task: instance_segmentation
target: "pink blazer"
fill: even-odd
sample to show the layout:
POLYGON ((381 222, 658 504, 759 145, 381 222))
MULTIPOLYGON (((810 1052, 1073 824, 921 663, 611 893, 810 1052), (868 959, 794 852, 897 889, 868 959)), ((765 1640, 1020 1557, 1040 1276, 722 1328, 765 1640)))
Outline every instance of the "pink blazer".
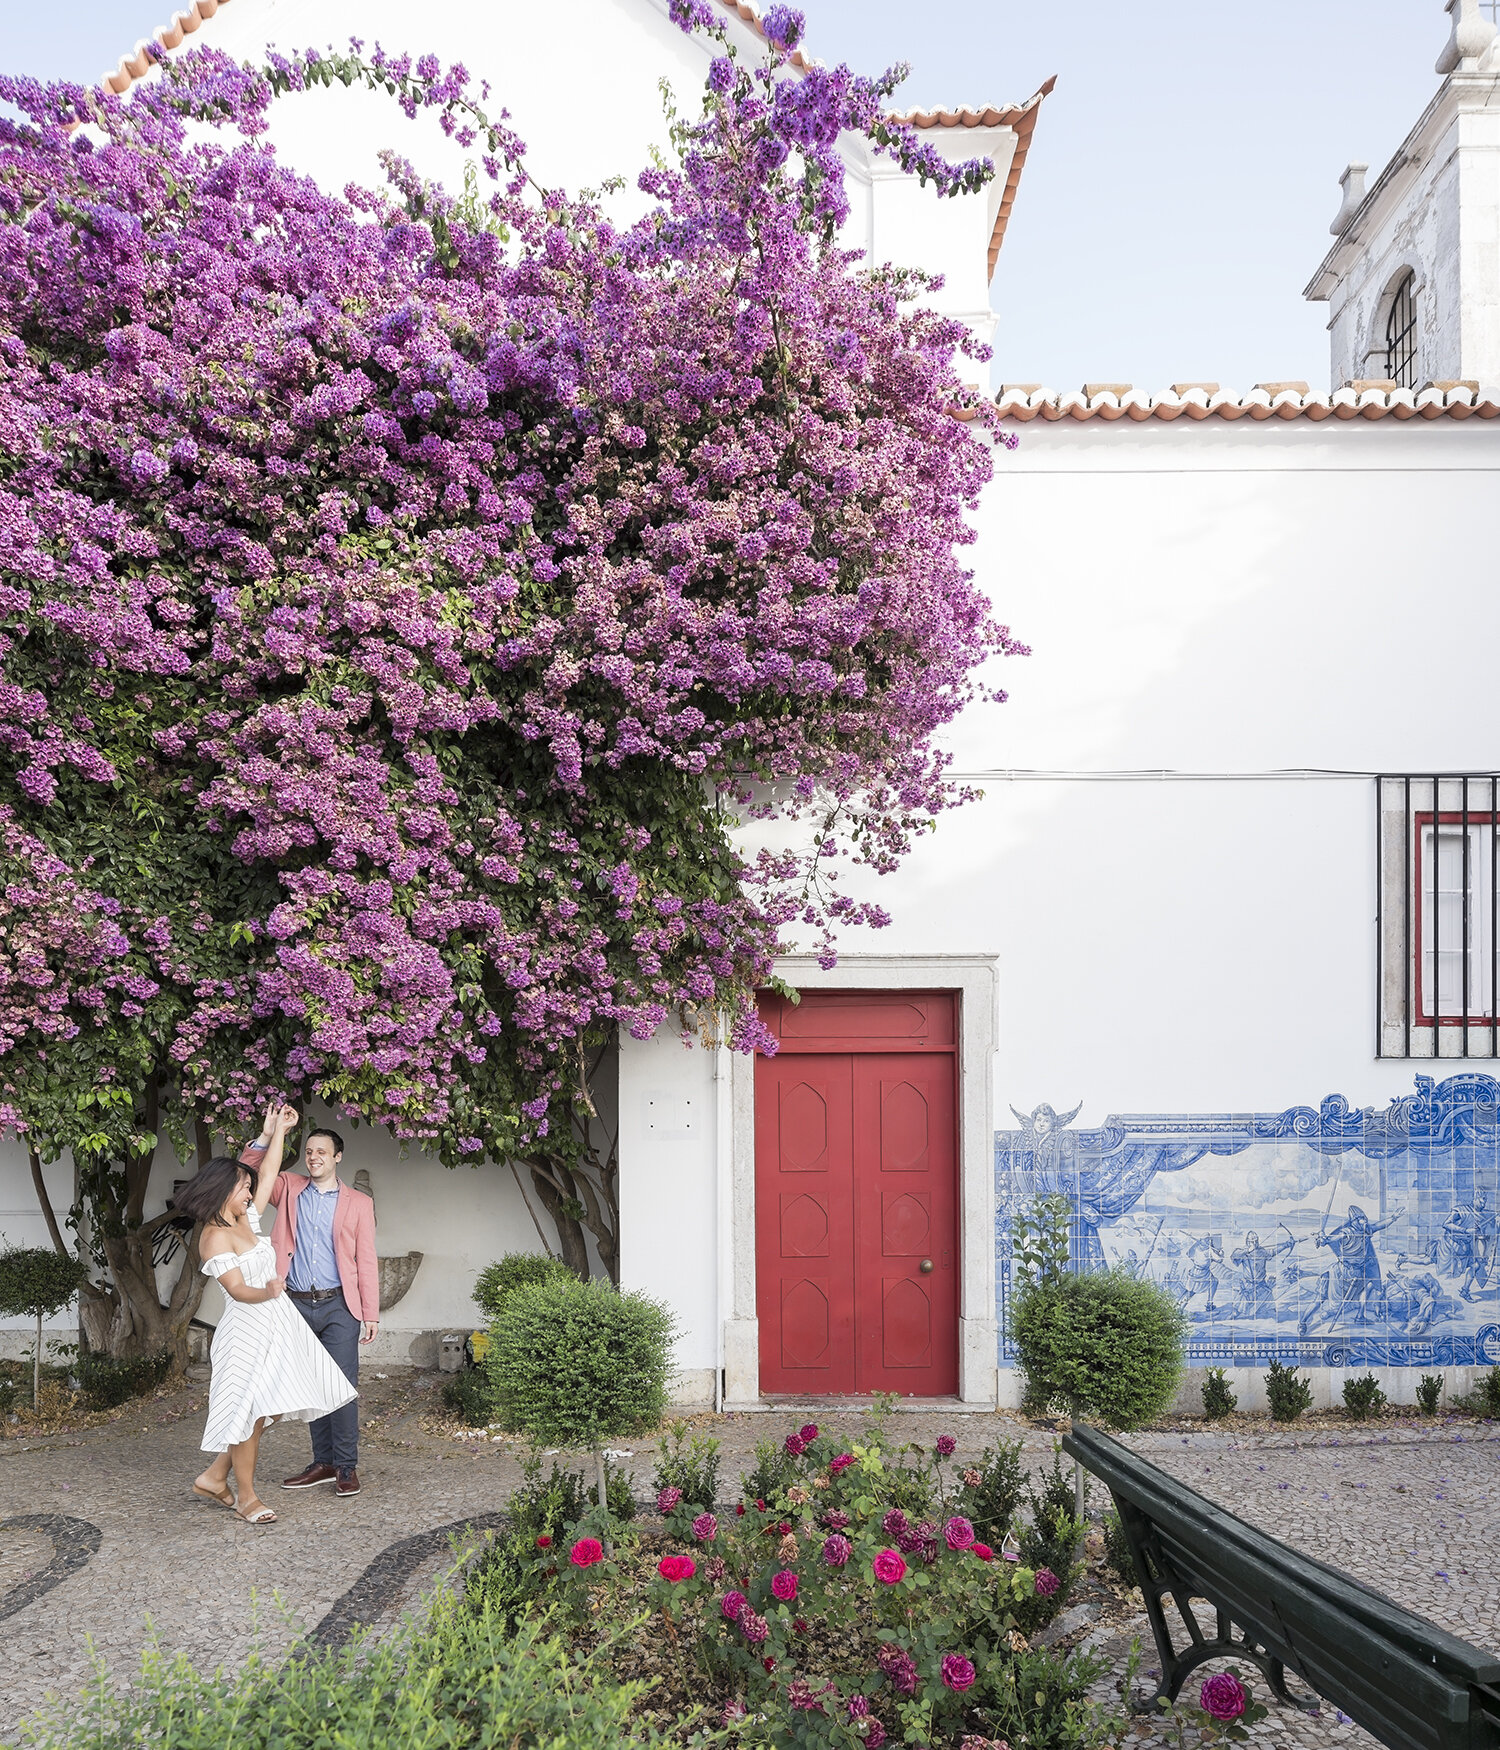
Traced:
MULTIPOLYGON (((343 1295, 352 1314, 363 1321, 376 1322, 379 1317, 379 1282, 376 1252, 374 1202, 369 1196, 340 1182, 333 1223, 333 1241, 343 1295)), ((273 1186, 269 1203, 280 1212, 271 1236, 276 1255, 278 1273, 285 1281, 296 1246, 296 1201, 312 1181, 303 1174, 282 1172, 273 1186)), ((265 1151, 249 1144, 239 1158, 247 1165, 257 1168, 265 1151)))

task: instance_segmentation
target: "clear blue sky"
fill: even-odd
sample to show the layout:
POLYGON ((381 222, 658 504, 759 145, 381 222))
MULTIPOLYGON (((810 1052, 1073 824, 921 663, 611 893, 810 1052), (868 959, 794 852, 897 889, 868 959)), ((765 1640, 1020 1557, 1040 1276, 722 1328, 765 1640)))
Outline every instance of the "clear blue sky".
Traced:
MULTIPOLYGON (((1058 88, 1045 103, 994 285, 999 375, 1072 388, 1087 380, 1131 381, 1152 389, 1183 379, 1218 379, 1227 387, 1298 377, 1327 385, 1326 306, 1304 304, 1300 293, 1326 249, 1339 172, 1351 157, 1383 165, 1437 87, 1432 65, 1448 34, 1441 0, 1141 0, 932 0, 917 6, 887 0, 806 0, 811 51, 870 71, 900 59, 913 63, 906 104, 1018 100, 1055 72, 1058 88)), ((175 0, 74 0, 51 6, 0 0, 0 64, 8 70, 90 79, 171 14, 175 0)))

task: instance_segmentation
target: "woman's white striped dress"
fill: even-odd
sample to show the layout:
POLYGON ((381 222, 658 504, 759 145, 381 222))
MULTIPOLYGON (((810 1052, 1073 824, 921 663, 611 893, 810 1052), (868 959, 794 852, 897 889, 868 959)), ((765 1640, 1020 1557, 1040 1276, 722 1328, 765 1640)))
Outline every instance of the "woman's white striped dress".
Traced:
MULTIPOLYGON (((225 1296, 225 1308, 211 1345, 212 1368, 208 1417, 202 1444, 203 1451, 218 1453, 249 1438, 258 1417, 270 1416, 307 1422, 321 1418, 359 1395, 313 1334, 286 1294, 268 1301, 245 1304, 225 1296)), ((259 1239, 247 1253, 224 1252, 204 1260, 202 1273, 216 1279, 237 1266, 247 1287, 260 1288, 276 1273, 276 1258, 271 1241, 260 1233, 259 1217, 252 1204, 246 1215, 259 1239)))

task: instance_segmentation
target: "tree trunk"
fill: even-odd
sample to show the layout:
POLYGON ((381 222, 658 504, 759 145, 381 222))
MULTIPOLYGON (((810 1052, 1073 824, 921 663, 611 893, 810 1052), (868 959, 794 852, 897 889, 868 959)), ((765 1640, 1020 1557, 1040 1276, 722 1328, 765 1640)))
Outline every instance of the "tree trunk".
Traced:
POLYGON ((92 1295, 80 1301, 80 1322, 88 1324, 88 1346, 120 1359, 171 1350, 175 1368, 185 1367, 188 1359, 188 1330, 202 1300, 206 1282, 199 1269, 198 1231, 189 1235, 183 1248, 181 1269, 165 1304, 160 1300, 152 1254, 156 1233, 171 1220, 164 1214, 119 1236, 103 1236, 102 1245, 112 1281, 107 1286, 95 1286, 92 1295))
MULTIPOLYGON (((174 1368, 181 1369, 188 1362, 188 1333, 207 1284, 199 1269, 198 1231, 195 1227, 183 1240, 181 1268, 164 1305, 159 1294, 153 1252, 158 1234, 176 1219, 167 1211, 148 1220, 143 1214, 154 1150, 125 1165, 123 1199, 102 1172, 95 1180, 95 1195, 85 1197, 110 1277, 105 1283, 86 1283, 78 1296, 80 1347, 118 1359, 171 1350, 174 1368)), ((68 1253, 45 1194, 40 1162, 32 1155, 32 1178, 55 1248, 68 1253)), ((212 1138, 205 1123, 195 1119, 194 1130, 200 1167, 212 1154, 212 1138)), ((155 1132, 158 1119, 154 1084, 148 1091, 146 1125, 155 1132)))
POLYGON ((556 1228, 562 1260, 584 1281, 591 1275, 584 1229, 581 1222, 569 1209, 563 1192, 544 1166, 531 1163, 529 1168, 533 1186, 556 1228))
POLYGON ((40 1369, 42 1346, 42 1316, 39 1312, 36 1316, 36 1344, 34 1354, 33 1381, 33 1410, 40 1410, 40 1369))

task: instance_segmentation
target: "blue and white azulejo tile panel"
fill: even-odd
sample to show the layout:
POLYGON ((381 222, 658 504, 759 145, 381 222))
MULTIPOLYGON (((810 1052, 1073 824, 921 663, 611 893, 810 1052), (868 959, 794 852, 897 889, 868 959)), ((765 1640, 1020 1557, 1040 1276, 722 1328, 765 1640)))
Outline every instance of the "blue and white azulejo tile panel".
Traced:
POLYGON ((1310 1367, 1447 1366, 1500 1363, 1500 1275, 1496 1215, 1500 1177, 1500 1081, 1467 1073, 1440 1082, 1418 1075, 1415 1092, 1381 1109, 1352 1109, 1341 1095, 1276 1113, 1116 1114, 1094 1129, 1075 1125, 1080 1107, 1061 1114, 1042 1104, 996 1135, 996 1245, 1002 1364, 1013 1360, 1004 1317, 1011 1283, 1010 1217, 1042 1195, 1061 1193, 1071 1202, 1070 1263, 1079 1271, 1121 1268, 1156 1281, 1177 1298, 1188 1318, 1190 1365, 1263 1365, 1273 1355, 1310 1367))

